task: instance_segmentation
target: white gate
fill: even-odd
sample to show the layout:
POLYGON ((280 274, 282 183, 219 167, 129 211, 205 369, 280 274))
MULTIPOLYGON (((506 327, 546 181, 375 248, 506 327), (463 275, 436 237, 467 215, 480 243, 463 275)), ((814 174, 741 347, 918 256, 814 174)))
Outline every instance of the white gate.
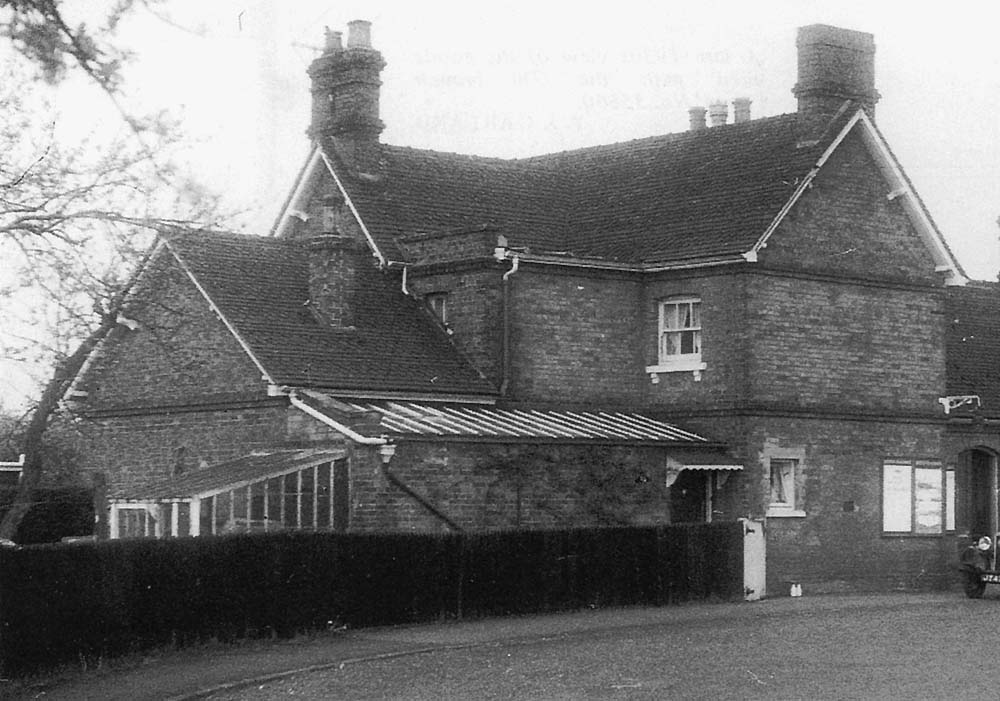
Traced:
POLYGON ((746 519, 740 519, 744 532, 743 546, 744 564, 744 598, 748 601, 754 601, 763 598, 766 594, 766 550, 763 521, 757 521, 746 519))

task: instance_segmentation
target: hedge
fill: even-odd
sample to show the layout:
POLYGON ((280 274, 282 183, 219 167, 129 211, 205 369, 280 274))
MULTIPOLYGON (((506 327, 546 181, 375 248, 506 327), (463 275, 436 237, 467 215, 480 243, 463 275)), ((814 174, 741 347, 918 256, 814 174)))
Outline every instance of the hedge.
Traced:
POLYGON ((742 524, 726 523, 650 527, 495 532, 463 535, 287 533, 157 540, 144 539, 0 548, 0 658, 4 675, 21 675, 68 662, 86 662, 166 645, 188 645, 199 641, 287 635, 334 626, 357 627, 627 605, 660 605, 702 598, 742 599, 742 524))

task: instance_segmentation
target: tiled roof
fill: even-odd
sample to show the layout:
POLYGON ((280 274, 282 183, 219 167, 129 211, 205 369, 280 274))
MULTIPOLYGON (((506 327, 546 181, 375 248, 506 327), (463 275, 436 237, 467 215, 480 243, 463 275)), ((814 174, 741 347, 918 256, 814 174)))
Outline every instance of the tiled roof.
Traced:
POLYGON ((309 405, 339 421, 353 413, 375 415, 380 419, 378 425, 366 428, 365 433, 393 437, 425 437, 492 441, 553 440, 573 442, 610 442, 624 444, 660 444, 713 446, 708 439, 661 420, 637 412, 516 408, 404 401, 363 401, 341 398, 326 402, 312 400, 309 405))
POLYGON ((391 259, 402 259, 396 240, 401 236, 494 226, 515 246, 529 246, 533 252, 557 252, 621 262, 666 262, 697 258, 737 255, 752 248, 836 133, 828 128, 823 139, 802 147, 804 129, 796 113, 712 128, 521 159, 502 160, 383 145, 385 167, 380 180, 350 178, 350 170, 335 165, 355 205, 382 252, 391 259))
POLYGON ((209 495, 298 470, 313 465, 345 457, 345 450, 326 450, 304 449, 294 450, 259 452, 197 470, 148 485, 132 493, 111 495, 113 499, 150 501, 180 499, 209 495))
POLYGON ((202 232, 166 235, 172 251, 188 268, 226 319, 231 323, 275 383, 281 385, 436 394, 492 394, 494 390, 459 353, 417 302, 401 293, 398 285, 374 268, 359 276, 360 288, 354 298, 355 329, 340 329, 320 322, 304 303, 309 299, 307 247, 303 242, 230 234, 202 232))
POLYGON ((947 287, 946 307, 948 328, 946 340, 947 368, 947 394, 952 395, 977 395, 981 398, 983 414, 1000 417, 1000 286, 994 283, 976 282, 963 287, 947 287))

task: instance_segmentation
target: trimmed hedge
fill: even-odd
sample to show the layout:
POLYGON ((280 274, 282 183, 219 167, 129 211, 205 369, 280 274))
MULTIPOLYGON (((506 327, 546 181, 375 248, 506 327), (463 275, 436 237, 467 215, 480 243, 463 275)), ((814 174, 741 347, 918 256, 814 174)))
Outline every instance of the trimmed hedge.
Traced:
POLYGON ((5 675, 21 675, 62 663, 87 661, 165 645, 187 645, 201 640, 290 635, 337 625, 354 627, 623 605, 659 605, 703 598, 742 599, 742 524, 726 523, 654 527, 492 532, 466 535, 282 533, 165 540, 127 540, 0 549, 0 657, 5 675))
MULTIPOLYGON (((20 524, 15 538, 16 542, 23 544, 35 544, 59 542, 61 538, 69 536, 85 536, 93 534, 95 519, 92 490, 84 488, 61 487, 36 489, 34 495, 35 502, 20 524)), ((0 519, 4 515, 15 498, 16 486, 0 487, 0 519)))

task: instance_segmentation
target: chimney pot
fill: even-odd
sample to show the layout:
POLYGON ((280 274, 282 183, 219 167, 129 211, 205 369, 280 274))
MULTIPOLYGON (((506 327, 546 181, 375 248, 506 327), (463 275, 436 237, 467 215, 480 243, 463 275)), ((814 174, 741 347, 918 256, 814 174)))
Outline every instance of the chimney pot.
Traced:
POLYGON ((692 131, 698 131, 706 128, 706 108, 702 106, 694 106, 688 109, 690 126, 688 128, 692 131))
POLYGON ((728 119, 728 104, 722 101, 718 101, 712 103, 709 107, 709 115, 712 127, 722 126, 726 124, 728 119))
POLYGON ((746 97, 739 97, 734 99, 732 103, 733 105, 734 123, 743 123, 751 120, 751 99, 746 97))
POLYGON ((325 52, 331 52, 343 50, 342 39, 342 33, 338 31, 332 31, 329 27, 325 27, 325 52))
POLYGON ((353 20, 348 23, 348 31, 347 48, 350 49, 356 48, 371 49, 371 22, 366 20, 353 20))

